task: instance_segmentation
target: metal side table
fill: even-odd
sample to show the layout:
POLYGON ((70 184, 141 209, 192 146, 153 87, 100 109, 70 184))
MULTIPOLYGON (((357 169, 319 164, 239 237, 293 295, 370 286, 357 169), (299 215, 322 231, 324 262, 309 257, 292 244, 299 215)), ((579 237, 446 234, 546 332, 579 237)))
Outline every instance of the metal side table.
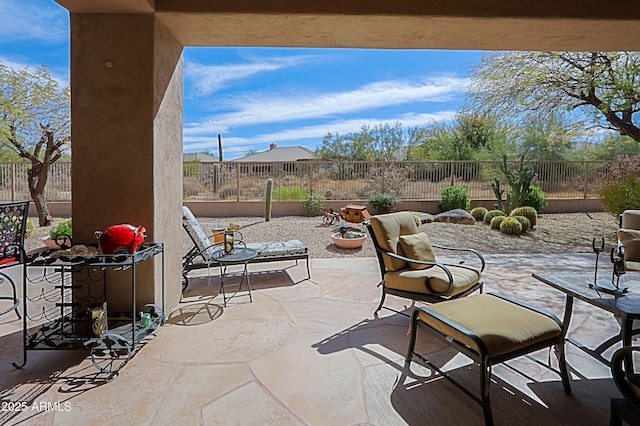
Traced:
POLYGON ((221 289, 223 296, 223 305, 227 307, 227 301, 237 296, 242 287, 245 277, 247 283, 249 302, 252 302, 250 279, 248 271, 248 262, 258 256, 258 251, 254 249, 242 247, 235 247, 233 252, 227 254, 221 249, 216 253, 215 260, 220 266, 220 271, 221 289), (241 276, 240 284, 233 284, 238 286, 238 290, 231 296, 227 297, 226 295, 224 279, 227 275, 227 267, 233 265, 242 265, 243 263, 244 267, 241 276))

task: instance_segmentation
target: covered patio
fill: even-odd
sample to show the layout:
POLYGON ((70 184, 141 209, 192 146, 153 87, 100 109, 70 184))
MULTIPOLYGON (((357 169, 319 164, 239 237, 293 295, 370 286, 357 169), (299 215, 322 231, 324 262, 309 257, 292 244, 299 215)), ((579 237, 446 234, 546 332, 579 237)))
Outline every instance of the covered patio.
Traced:
MULTIPOLYGON (((32 351, 25 369, 15 370, 10 362, 21 361, 21 323, 11 314, 0 317, 0 395, 3 400, 28 404, 0 411, 0 424, 298 424, 321 425, 366 424, 482 424, 481 409, 447 381, 434 379, 429 370, 414 363, 410 372, 404 369, 408 318, 384 310, 379 319, 372 316, 379 299, 376 259, 313 259, 310 282, 302 265, 279 273, 253 271, 254 302, 221 308, 216 281, 205 278, 180 302, 180 221, 182 161, 183 46, 280 46, 386 48, 594 50, 640 50, 640 9, 630 0, 608 7, 594 1, 515 3, 508 0, 447 2, 314 1, 310 2, 131 0, 56 0, 70 11, 72 106, 74 239, 91 242, 94 231, 116 223, 144 224, 150 240, 166 244, 166 302, 171 311, 166 325, 113 377, 98 375, 83 351, 32 351)), ((526 357, 495 368, 491 394, 496 424, 606 424, 610 397, 618 395, 607 367, 569 346, 568 360, 574 381, 572 395, 564 395, 558 375, 526 357)), ((592 257, 579 255, 553 256, 537 255, 490 255, 485 286, 562 315, 564 296, 531 278, 532 271, 582 269, 593 265, 592 257)), ((619 331, 614 317, 577 302, 570 335, 593 346, 619 331)), ((417 347, 474 390, 478 376, 465 358, 424 336, 417 347)), ((162 297, 161 266, 157 259, 140 268, 139 304, 158 302, 162 297)), ((108 301, 111 306, 120 307, 116 291, 108 301)), ((550 355, 544 350, 534 355, 543 363, 550 355)), ((403 310, 404 301, 393 300, 395 307, 403 310)))
MULTIPOLYGON (((5 400, 28 403, 27 411, 0 413, 1 424, 243 424, 347 425, 351 424, 408 425, 431 424, 448 425, 483 424, 481 407, 446 380, 435 378, 431 370, 414 361, 409 371, 404 366, 409 318, 383 309, 378 319, 372 315, 380 296, 377 260, 373 258, 312 259, 312 280, 306 280, 306 266, 281 263, 282 270, 251 265, 253 303, 240 296, 223 309, 217 276, 196 278, 180 304, 168 316, 167 324, 126 363, 117 375, 98 374, 84 351, 29 351, 29 362, 22 371, 12 368, 11 362, 21 360, 20 323, 13 314, 0 317, 0 396, 5 400), (56 409, 32 409, 33 403, 59 403, 56 409)), ((555 357, 546 349, 495 367, 491 394, 496 425, 565 425, 608 424, 609 398, 619 396, 608 367, 567 343, 569 369, 572 377, 572 394, 565 396, 559 376, 544 366, 550 358, 556 367, 555 357)), ((532 272, 592 270, 594 258, 593 254, 538 255, 489 255, 485 288, 520 299, 562 317, 564 309, 564 295, 531 277, 532 272)), ((620 330, 614 316, 578 301, 575 306, 569 336, 593 348, 620 330)), ((473 391, 478 391, 478 370, 467 358, 423 333, 419 335, 418 350, 473 391)), ((387 305, 408 312, 405 300, 388 296, 387 305)))

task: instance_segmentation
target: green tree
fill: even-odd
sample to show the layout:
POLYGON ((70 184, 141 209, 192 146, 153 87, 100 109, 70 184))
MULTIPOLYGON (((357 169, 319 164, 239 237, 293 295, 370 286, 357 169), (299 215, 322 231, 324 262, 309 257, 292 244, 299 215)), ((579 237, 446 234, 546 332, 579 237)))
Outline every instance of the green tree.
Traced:
POLYGON ((342 136, 338 134, 329 133, 324 136, 322 144, 316 151, 316 157, 323 160, 362 161, 399 161, 404 160, 406 155, 403 149, 406 145, 404 134, 400 122, 392 125, 387 124, 371 127, 364 125, 359 131, 342 136))
POLYGON ((405 159, 407 153, 402 149, 406 145, 404 133, 400 123, 396 122, 394 125, 387 124, 375 126, 371 128, 367 126, 363 126, 361 132, 365 138, 369 138, 372 144, 373 156, 375 161, 401 161, 405 159))
POLYGON ((19 70, 12 69, 0 62, 0 143, 13 151, 20 157, 31 162, 27 174, 29 192, 38 212, 40 226, 51 225, 51 217, 45 196, 45 190, 50 166, 62 157, 62 152, 70 143, 70 93, 68 87, 62 88, 51 76, 44 66, 33 70, 26 68, 19 70))
POLYGON ((636 52, 494 52, 484 57, 473 70, 466 109, 473 111, 488 111, 504 120, 522 123, 533 122, 559 112, 571 114, 576 127, 597 126, 613 130, 640 142, 640 53, 636 52))
POLYGON ((504 154, 507 146, 506 140, 507 130, 497 124, 495 120, 487 116, 468 112, 462 112, 457 114, 453 122, 435 122, 425 127, 415 128, 410 131, 411 149, 411 157, 436 160, 455 160, 459 161, 470 160, 486 157, 485 152, 504 154))
POLYGON ((371 156, 370 152, 371 148, 362 138, 355 137, 354 134, 349 134, 343 137, 337 133, 329 133, 324 136, 321 147, 317 148, 315 155, 322 160, 362 161, 368 161, 371 156))
POLYGON ((639 144, 628 136, 616 135, 610 135, 604 139, 601 143, 595 145, 593 159, 604 160, 608 160, 613 161, 621 157, 633 157, 640 156, 640 144, 639 144))
POLYGON ((558 114, 552 114, 547 118, 528 125, 522 129, 521 133, 518 139, 518 147, 521 155, 525 155, 529 160, 539 160, 558 161, 566 159, 566 155, 572 148, 572 141, 574 137, 575 131, 572 126, 568 126, 558 114))

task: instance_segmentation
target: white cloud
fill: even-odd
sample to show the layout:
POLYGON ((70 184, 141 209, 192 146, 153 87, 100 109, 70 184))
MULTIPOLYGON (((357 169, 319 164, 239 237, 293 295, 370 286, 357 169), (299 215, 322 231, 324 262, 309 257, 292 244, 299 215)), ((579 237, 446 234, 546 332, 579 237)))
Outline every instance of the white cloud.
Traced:
POLYGON ((0 28, 0 38, 5 42, 32 40, 43 42, 57 42, 68 39, 69 29, 68 12, 61 6, 51 0, 2 0, 2 11, 3 19, 0 28))
POLYGON ((317 96, 303 95, 288 97, 265 98, 255 95, 243 99, 230 106, 237 111, 214 115, 205 122, 188 125, 184 132, 185 136, 190 135, 221 133, 235 127, 286 122, 295 120, 323 118, 388 106, 422 102, 440 102, 449 99, 452 95, 462 92, 468 84, 468 79, 454 78, 437 78, 418 83, 412 83, 401 81, 384 81, 367 84, 349 92, 329 93, 317 96))
POLYGON ((411 114, 404 114, 399 116, 386 119, 382 118, 369 118, 345 120, 341 120, 310 126, 304 126, 267 134, 252 136, 250 141, 257 144, 275 142, 294 141, 302 139, 315 138, 319 141, 329 132, 343 134, 351 133, 359 131, 365 125, 371 127, 399 122, 402 127, 407 128, 422 125, 436 121, 444 121, 451 120, 455 115, 455 111, 442 111, 437 113, 411 114))
POLYGON ((194 96, 207 96, 225 87, 231 82, 245 79, 254 75, 265 72, 270 72, 297 65, 307 61, 314 57, 308 56, 293 56, 289 57, 278 57, 241 64, 213 65, 204 65, 193 62, 187 62, 185 65, 185 78, 194 80, 192 84, 195 91, 194 96))
MULTIPOLYGON (((292 128, 276 132, 257 135, 246 138, 236 137, 222 138, 226 153, 244 153, 249 149, 272 143, 279 143, 293 142, 299 145, 301 140, 316 139, 312 146, 306 144, 308 148, 314 149, 328 132, 345 134, 359 131, 365 125, 372 127, 386 124, 399 122, 404 129, 422 125, 436 121, 448 121, 453 119, 456 111, 442 111, 434 113, 410 113, 388 118, 368 118, 330 121, 322 124, 292 128)), ((210 136, 184 136, 184 152, 191 152, 215 150, 218 142, 210 136)))

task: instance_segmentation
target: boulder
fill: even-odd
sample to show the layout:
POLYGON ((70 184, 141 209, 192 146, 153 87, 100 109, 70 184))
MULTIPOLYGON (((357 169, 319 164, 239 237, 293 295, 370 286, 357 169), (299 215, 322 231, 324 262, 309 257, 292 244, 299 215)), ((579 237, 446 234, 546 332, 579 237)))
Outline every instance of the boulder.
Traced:
POLYGON ((456 209, 441 213, 435 216, 434 219, 435 222, 442 222, 460 224, 471 225, 475 224, 475 219, 469 213, 462 209, 456 209))
POLYGON ((428 223, 432 223, 434 220, 434 216, 428 213, 420 212, 410 212, 414 215, 418 216, 420 219, 422 224, 428 223))

